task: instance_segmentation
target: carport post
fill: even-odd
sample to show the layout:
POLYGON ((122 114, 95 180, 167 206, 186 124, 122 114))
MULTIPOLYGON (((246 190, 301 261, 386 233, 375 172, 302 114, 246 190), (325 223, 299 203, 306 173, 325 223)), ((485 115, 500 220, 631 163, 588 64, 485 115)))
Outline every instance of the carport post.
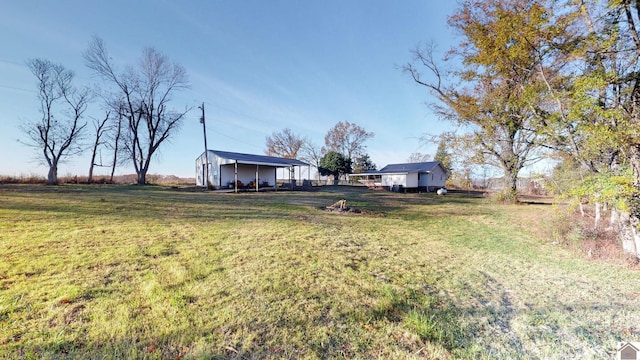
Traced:
POLYGON ((256 164, 255 185, 256 187, 256 192, 260 191, 259 190, 259 181, 258 183, 259 177, 259 166, 260 165, 256 164))
POLYGON ((238 163, 236 159, 235 161, 234 172, 234 182, 235 192, 238 193, 238 163))

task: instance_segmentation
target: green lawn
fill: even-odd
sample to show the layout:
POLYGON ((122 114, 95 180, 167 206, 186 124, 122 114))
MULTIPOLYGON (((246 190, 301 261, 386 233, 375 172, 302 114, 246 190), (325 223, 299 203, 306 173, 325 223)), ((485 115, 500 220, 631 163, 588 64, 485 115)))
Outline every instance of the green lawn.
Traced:
POLYGON ((605 358, 614 356, 618 341, 640 341, 640 273, 622 267, 587 261, 539 236, 552 221, 553 205, 495 205, 484 199, 463 195, 399 194, 344 187, 329 187, 317 192, 293 192, 228 194, 177 191, 161 187, 111 186, 0 186, 0 358, 37 359, 82 358, 216 359, 289 358, 605 358), (349 205, 364 210, 363 214, 338 214, 322 210, 343 197, 349 205))

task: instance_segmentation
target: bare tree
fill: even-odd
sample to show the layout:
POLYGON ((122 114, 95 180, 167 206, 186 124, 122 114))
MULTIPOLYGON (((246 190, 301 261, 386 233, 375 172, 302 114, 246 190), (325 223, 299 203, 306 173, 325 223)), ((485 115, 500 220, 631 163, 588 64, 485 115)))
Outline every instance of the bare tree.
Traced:
POLYGON ((42 151, 44 159, 49 168, 47 179, 48 185, 58 185, 58 167, 65 158, 81 153, 83 149, 81 142, 82 136, 87 123, 81 120, 90 100, 90 92, 88 88, 78 89, 71 85, 75 74, 63 66, 44 59, 33 59, 26 62, 29 69, 37 77, 38 96, 42 118, 36 121, 24 123, 20 128, 27 137, 22 143, 42 151))
POLYGON ((153 48, 144 49, 142 56, 137 65, 127 67, 123 73, 117 72, 107 52, 104 42, 99 37, 94 37, 84 55, 86 65, 107 81, 114 85, 118 94, 111 104, 122 104, 117 110, 126 122, 126 126, 121 134, 123 149, 132 161, 137 175, 137 184, 146 184, 146 177, 151 161, 156 154, 162 144, 169 141, 179 129, 186 114, 190 109, 179 111, 171 110, 169 106, 172 96, 176 92, 188 88, 188 81, 186 71, 182 66, 170 62, 168 58, 153 48))
POLYGON ((309 163, 316 168, 317 172, 317 179, 319 182, 321 174, 319 170, 320 166, 320 161, 324 155, 320 146, 309 141, 304 143, 301 149, 301 154, 299 158, 309 163))
POLYGON ((408 161, 410 163, 414 163, 427 162, 431 159, 429 154, 425 154, 418 152, 414 152, 409 156, 408 161))
POLYGON ((103 120, 93 119, 93 123, 95 131, 95 135, 93 144, 92 149, 91 160, 91 164, 89 169, 88 182, 90 185, 93 180, 93 174, 94 166, 98 165, 102 167, 102 164, 96 164, 96 158, 99 147, 105 145, 104 136, 109 130, 108 123, 110 119, 110 113, 111 112, 107 111, 103 120))
POLYGON ((270 156, 279 156, 285 158, 297 159, 300 150, 307 141, 305 138, 297 135, 287 128, 280 132, 273 132, 271 136, 266 136, 266 148, 265 153, 270 156))
MULTIPOLYGON (((273 132, 271 136, 266 137, 266 147, 265 153, 270 156, 279 156, 284 158, 297 159, 298 157, 298 153, 307 140, 297 135, 287 128, 280 132, 273 132)), ((295 171, 293 167, 290 170, 292 176, 295 176, 295 171)))
POLYGON ((325 136, 325 152, 334 151, 344 155, 353 162, 357 156, 365 153, 366 146, 364 144, 365 141, 374 136, 374 132, 369 132, 357 124, 347 121, 343 122, 338 122, 334 127, 329 130, 325 136))
POLYGON ((110 182, 113 183, 114 174, 116 168, 119 163, 119 158, 118 156, 120 151, 121 136, 122 132, 123 116, 122 111, 118 111, 118 115, 114 120, 114 130, 112 133, 113 135, 111 145, 112 143, 113 155, 112 164, 110 176, 110 182))

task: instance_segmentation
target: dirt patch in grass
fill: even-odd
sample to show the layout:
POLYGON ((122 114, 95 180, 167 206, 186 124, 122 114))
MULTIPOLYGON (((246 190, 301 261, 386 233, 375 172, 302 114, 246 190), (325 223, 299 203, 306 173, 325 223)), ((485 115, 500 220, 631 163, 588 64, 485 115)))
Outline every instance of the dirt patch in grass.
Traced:
POLYGON ((325 209, 327 212, 343 214, 359 214, 373 216, 384 216, 380 213, 375 213, 371 211, 364 209, 353 207, 347 205, 347 200, 341 199, 333 204, 325 207, 325 209))

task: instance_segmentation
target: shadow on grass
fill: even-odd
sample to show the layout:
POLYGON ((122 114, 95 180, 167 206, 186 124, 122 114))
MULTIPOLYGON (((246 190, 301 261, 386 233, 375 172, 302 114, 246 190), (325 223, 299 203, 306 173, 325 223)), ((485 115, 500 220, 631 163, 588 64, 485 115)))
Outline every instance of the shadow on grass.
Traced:
MULTIPOLYGON (((38 345, 26 343, 19 347, 6 342, 7 354, 20 358, 158 358, 167 359, 190 358, 225 359, 299 358, 363 358, 376 357, 376 345, 390 347, 409 356, 429 343, 445 349, 453 358, 541 358, 530 343, 557 346, 556 355, 571 351, 577 358, 581 346, 604 347, 606 344, 579 343, 579 339, 603 340, 598 330, 574 322, 568 330, 553 324, 555 314, 564 314, 572 309, 565 309, 563 305, 530 309, 516 307, 508 291, 497 281, 483 272, 488 293, 469 295, 477 303, 470 305, 461 305, 442 292, 428 285, 416 288, 384 285, 376 292, 378 302, 371 307, 361 306, 362 311, 329 314, 324 312, 307 324, 276 319, 272 322, 251 324, 251 333, 238 332, 235 342, 226 340, 226 334, 233 335, 235 324, 231 323, 212 327, 197 325, 188 329, 154 329, 157 333, 145 338, 88 339, 80 332, 76 340, 57 341, 52 332, 38 345), (286 339, 272 339, 272 334, 305 333, 308 327, 328 323, 334 324, 330 333, 323 341, 310 337, 307 343, 288 344, 286 339), (353 327, 362 324, 388 336, 387 344, 367 343, 366 334, 354 332, 353 327), (525 329, 514 329, 513 322, 516 317, 525 317, 529 323, 525 329), (287 327, 287 331, 273 330, 287 327)), ((605 304, 596 302, 584 305, 584 311, 610 313, 625 309, 621 304, 605 304)), ((608 336, 620 336, 613 330, 609 330, 608 336)), ((605 349, 597 355, 607 355, 605 349)))
POLYGON ((308 192, 298 191, 292 192, 238 193, 184 192, 165 187, 154 186, 116 185, 67 185, 54 187, 33 185, 5 185, 0 188, 0 195, 9 198, 1 204, 4 209, 22 212, 45 212, 54 215, 89 216, 134 219, 160 219, 170 217, 196 219, 261 219, 284 218, 315 210, 323 209, 341 199, 346 199, 350 205, 376 213, 390 212, 400 209, 405 205, 401 197, 369 196, 371 192, 363 188, 341 187, 320 188, 320 191, 308 192))
POLYGON ((464 346, 470 339, 458 325, 457 310, 443 299, 424 290, 400 290, 389 287, 383 289, 379 305, 368 311, 349 314, 336 313, 332 315, 318 313, 318 318, 307 324, 290 323, 286 321, 265 323, 252 323, 252 333, 235 332, 233 322, 214 328, 193 328, 168 331, 156 328, 157 334, 147 338, 126 338, 98 339, 86 338, 81 332, 75 340, 58 341, 52 332, 37 345, 25 344, 20 347, 8 348, 10 354, 20 358, 150 358, 173 359, 184 358, 235 359, 316 358, 320 359, 335 358, 372 358, 376 353, 375 345, 379 345, 397 354, 402 353, 409 355, 422 347, 425 342, 431 342, 452 352, 464 346), (382 338, 385 343, 377 344, 367 341, 368 335, 361 332, 359 325, 364 321, 393 325, 390 329, 406 329, 393 331, 390 338, 382 338), (318 324, 325 324, 326 336, 310 335, 305 343, 288 344, 286 339, 270 338, 274 334, 305 333, 318 324), (407 332, 415 334, 414 338, 403 339, 407 332), (236 340, 226 340, 227 336, 236 340))

